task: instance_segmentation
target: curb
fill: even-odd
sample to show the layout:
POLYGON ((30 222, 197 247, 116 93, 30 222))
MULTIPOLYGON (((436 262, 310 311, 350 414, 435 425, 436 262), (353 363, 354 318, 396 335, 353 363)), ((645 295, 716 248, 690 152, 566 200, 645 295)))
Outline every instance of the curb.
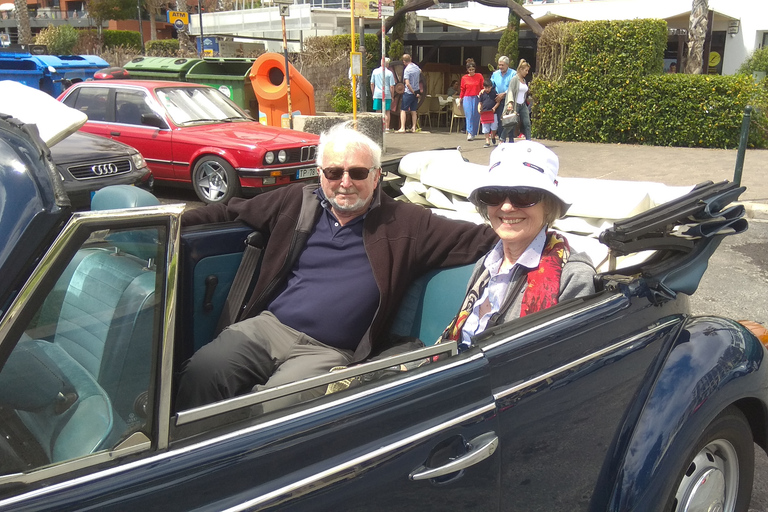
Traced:
POLYGON ((747 201, 736 203, 744 205, 746 210, 746 214, 747 218, 764 220, 768 220, 768 204, 764 203, 747 201))

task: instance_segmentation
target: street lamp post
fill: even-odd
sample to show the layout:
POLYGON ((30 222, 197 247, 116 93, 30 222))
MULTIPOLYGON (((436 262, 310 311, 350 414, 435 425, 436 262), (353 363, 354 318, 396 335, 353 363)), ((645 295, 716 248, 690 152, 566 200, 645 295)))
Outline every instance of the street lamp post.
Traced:
POLYGON ((203 26, 202 9, 201 4, 201 0, 198 0, 198 9, 200 29, 200 57, 204 57, 204 47, 203 26))
POLYGON ((142 54, 146 53, 145 50, 143 30, 143 23, 141 11, 141 0, 137 0, 137 7, 138 19, 139 29, 141 41, 142 50, 142 54))

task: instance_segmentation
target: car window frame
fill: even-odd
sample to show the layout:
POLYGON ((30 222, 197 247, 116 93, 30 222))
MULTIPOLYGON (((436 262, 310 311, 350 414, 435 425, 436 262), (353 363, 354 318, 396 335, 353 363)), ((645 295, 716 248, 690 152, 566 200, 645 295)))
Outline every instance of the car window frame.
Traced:
POLYGON ((157 292, 162 302, 158 349, 151 373, 149 389, 156 396, 151 429, 153 440, 138 432, 128 436, 112 449, 36 468, 24 473, 0 475, 0 487, 22 484, 31 484, 90 468, 99 470, 98 466, 131 455, 143 453, 150 457, 155 451, 164 450, 168 445, 172 380, 171 371, 176 302, 175 295, 178 285, 177 258, 180 241, 180 218, 185 205, 160 205, 127 210, 75 212, 55 239, 0 322, 0 368, 4 365, 11 351, 21 339, 24 330, 73 256, 90 234, 101 229, 127 228, 132 229, 164 225, 166 232, 166 261, 156 263, 164 266, 164 281, 157 292))

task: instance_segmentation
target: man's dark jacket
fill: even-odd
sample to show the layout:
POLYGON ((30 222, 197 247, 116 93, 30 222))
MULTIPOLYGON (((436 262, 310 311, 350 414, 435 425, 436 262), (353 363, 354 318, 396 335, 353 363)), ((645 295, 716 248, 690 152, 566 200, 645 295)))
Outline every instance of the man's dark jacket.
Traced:
MULTIPOLYGON (((375 192, 379 197, 365 217, 363 235, 364 244, 380 294, 380 302, 372 323, 355 351, 354 361, 364 360, 374 349, 380 349, 406 290, 414 280, 429 270, 473 263, 485 254, 497 241, 497 236, 490 227, 443 218, 418 205, 397 201, 380 192, 380 185, 375 192)), ((181 221, 184 226, 224 221, 242 221, 268 237, 257 282, 241 319, 255 316, 265 309, 286 284, 288 274, 296 261, 322 211, 320 200, 314 192, 319 184, 294 184, 248 199, 233 198, 227 205, 213 205, 185 212, 181 221)), ((342 311, 334 311, 333 304, 324 303, 322 297, 307 298, 308 303, 296 306, 317 308, 318 314, 344 315, 342 311)))

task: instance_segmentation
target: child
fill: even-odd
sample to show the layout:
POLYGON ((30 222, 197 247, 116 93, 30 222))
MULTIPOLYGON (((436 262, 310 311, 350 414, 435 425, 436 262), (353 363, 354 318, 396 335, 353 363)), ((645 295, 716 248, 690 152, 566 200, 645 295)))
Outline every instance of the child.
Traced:
POLYGON ((485 135, 485 141, 484 148, 488 148, 491 144, 496 145, 496 139, 497 121, 495 113, 498 106, 497 97, 492 81, 486 77, 483 82, 484 89, 478 96, 478 110, 480 113, 480 120, 482 127, 482 131, 485 135))

